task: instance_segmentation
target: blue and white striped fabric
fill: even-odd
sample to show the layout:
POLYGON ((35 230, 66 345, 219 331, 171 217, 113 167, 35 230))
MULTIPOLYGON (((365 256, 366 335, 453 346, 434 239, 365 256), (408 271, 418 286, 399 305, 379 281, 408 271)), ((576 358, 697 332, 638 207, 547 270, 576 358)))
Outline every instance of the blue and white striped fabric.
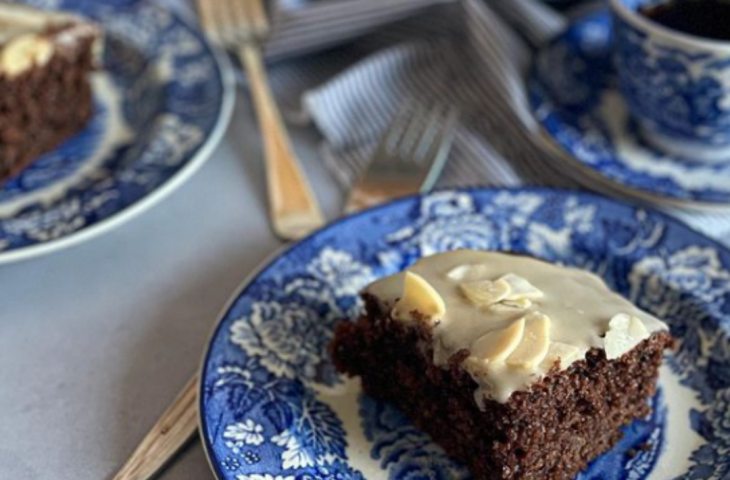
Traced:
MULTIPOLYGON (((489 185, 498 186, 540 185, 573 188, 590 188, 618 198, 629 199, 626 192, 588 178, 576 178, 579 173, 544 141, 529 106, 523 80, 533 49, 560 31, 566 24, 566 18, 535 0, 303 0, 280 0, 274 23, 275 33, 267 49, 272 58, 290 57, 306 51, 319 50, 358 36, 358 42, 301 59, 281 62, 274 69, 274 87, 281 95, 282 104, 290 109, 302 99, 307 114, 324 136, 323 155, 326 165, 345 189, 366 164, 380 136, 397 110, 405 104, 430 104, 434 99, 455 104, 461 109, 460 123, 451 157, 439 186, 489 185)), ((672 209, 668 212, 680 217, 701 231, 730 243, 730 214, 703 214, 672 209)))

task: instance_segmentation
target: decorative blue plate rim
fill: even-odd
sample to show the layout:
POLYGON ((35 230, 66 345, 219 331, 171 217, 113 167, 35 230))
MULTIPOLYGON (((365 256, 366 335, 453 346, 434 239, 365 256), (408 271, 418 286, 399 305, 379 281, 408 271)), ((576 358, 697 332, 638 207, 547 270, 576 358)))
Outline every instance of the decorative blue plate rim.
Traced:
MULTIPOLYGON (((534 226, 545 235, 546 245, 558 238, 548 239, 552 234, 570 232, 587 237, 591 235, 590 216, 603 216, 601 228, 610 230, 619 239, 608 248, 609 252, 618 256, 628 255, 630 250, 641 253, 634 261, 645 263, 648 271, 639 273, 639 287, 631 286, 632 294, 642 299, 652 292, 650 286, 657 277, 648 278, 652 271, 668 275, 667 283, 678 281, 680 285, 664 286, 668 291, 674 289, 683 296, 688 292, 681 289, 690 289, 708 303, 712 303, 712 311, 716 317, 710 319, 688 320, 671 325, 675 335, 682 339, 680 349, 668 359, 665 368, 672 369, 672 374, 662 372, 662 385, 653 403, 655 411, 649 418, 637 422, 625 430, 625 439, 611 451, 592 464, 588 471, 579 475, 578 480, 616 480, 671 477, 679 480, 704 479, 719 480, 730 474, 730 466, 717 461, 730 445, 730 414, 722 410, 730 404, 730 323, 730 251, 718 242, 699 233, 675 218, 660 212, 626 205, 599 195, 577 191, 535 187, 509 189, 488 188, 469 188, 439 191, 429 195, 408 197, 339 220, 325 227, 298 243, 283 248, 262 263, 240 286, 224 308, 214 328, 201 361, 198 386, 200 434, 206 456, 216 477, 221 480, 237 479, 242 480, 354 479, 370 478, 349 465, 346 450, 348 446, 346 438, 340 452, 335 445, 333 457, 318 457, 309 464, 292 457, 301 446, 283 433, 271 437, 268 445, 265 438, 266 428, 260 424, 266 420, 247 418, 245 422, 229 425, 222 437, 227 438, 226 447, 232 454, 225 457, 218 455, 221 445, 214 445, 210 430, 213 421, 221 422, 225 409, 217 411, 221 416, 216 419, 212 417, 213 411, 209 410, 216 389, 225 383, 221 378, 214 378, 212 373, 217 354, 223 354, 224 363, 232 362, 226 373, 216 372, 222 375, 248 375, 247 380, 251 382, 251 392, 269 391, 255 388, 255 377, 264 374, 269 380, 283 373, 281 379, 292 373, 294 383, 304 385, 295 395, 304 395, 306 401, 316 402, 318 397, 329 392, 328 388, 337 389, 337 380, 326 385, 329 380, 317 378, 318 373, 304 374, 306 378, 297 378, 297 373, 287 372, 288 366, 272 374, 270 370, 272 365, 264 358, 267 354, 261 351, 230 352, 238 348, 249 349, 251 343, 244 334, 254 330, 239 330, 238 338, 225 339, 223 328, 235 326, 236 308, 240 311, 247 295, 264 295, 268 300, 282 293, 272 289, 267 295, 267 285, 256 285, 264 280, 270 283, 268 287, 279 288, 271 278, 264 278, 278 268, 284 271, 287 267, 277 264, 292 256, 295 264, 306 259, 306 248, 319 248, 318 260, 322 260, 323 254, 338 254, 337 248, 327 241, 337 237, 332 232, 346 228, 348 224, 360 222, 369 218, 382 225, 381 218, 387 217, 390 210, 413 211, 430 210, 436 216, 420 223, 418 227, 398 229, 396 234, 391 236, 399 245, 396 249, 413 248, 412 238, 402 235, 405 229, 414 235, 424 235, 427 229, 444 219, 438 215, 452 216, 450 226, 459 232, 450 239, 459 245, 449 244, 448 237, 437 240, 446 242, 446 249, 473 246, 485 248, 485 245, 473 245, 469 239, 465 245, 460 235, 477 235, 473 229, 465 228, 459 231, 458 210, 471 200, 475 208, 483 200, 482 206, 497 202, 501 208, 489 211, 490 215, 496 213, 507 226, 534 226), (544 218, 545 225, 519 212, 538 211, 547 205, 548 211, 562 202, 564 218, 544 218), (687 417, 680 422, 677 415, 668 417, 664 388, 670 388, 681 400, 671 399, 670 404, 680 403, 675 408, 688 408, 687 417), (276 467, 258 465, 266 448, 280 448, 285 450, 281 457, 283 464, 276 467), (652 448, 629 459, 628 452, 651 441, 652 448), (687 266, 699 270, 695 278, 676 278, 687 266), (701 337, 706 334, 705 328, 713 331, 715 344, 702 345, 701 337), (242 369, 234 366, 234 357, 245 358, 245 366, 255 365, 254 370, 242 369), (699 287, 694 281, 704 279, 723 281, 721 286, 712 284, 699 287), (698 357, 707 360, 707 356, 711 362, 723 362, 718 367, 699 366, 698 357), (612 219, 606 210, 616 210, 623 214, 632 213, 630 218, 618 216, 612 219), (647 249, 651 249, 653 245, 660 245, 655 257, 645 258, 647 249), (688 470, 675 471, 671 468, 685 463, 692 467, 688 470), (699 353, 709 345, 712 349, 721 348, 721 352, 699 353), (677 454, 681 449, 688 457, 685 462, 677 454), (554 231, 543 228, 549 225, 563 226, 554 231), (713 383, 711 377, 719 373, 724 377, 713 383), (215 352, 223 343, 228 347, 222 352, 215 352), (662 266, 655 263, 658 258, 666 261, 662 266), (664 434, 669 434, 672 439, 668 445, 664 434), (311 386, 314 400, 307 396, 311 386), (499 211, 504 206, 512 210, 499 211), (627 231, 622 231, 618 226, 626 227, 627 231), (609 221, 619 222, 613 226, 609 221), (691 263, 699 260, 706 263, 691 263), (711 373, 707 368, 716 368, 711 373), (666 232, 673 233, 664 238, 666 232), (669 269, 661 273, 661 268, 669 269)), ((359 395, 359 414, 368 417, 360 420, 371 449, 369 458, 364 463, 381 461, 377 476, 390 479, 431 478, 435 479, 468 478, 468 472, 448 459, 438 447, 434 449, 432 443, 395 412, 388 410, 388 406, 379 405, 363 395, 359 395), (394 452, 392 429, 396 429, 399 436, 404 435, 414 442, 413 436, 419 437, 418 452, 410 457, 404 454, 405 449, 413 447, 410 443, 402 445, 394 452)), ((323 400, 321 408, 326 411, 324 423, 333 422, 328 426, 333 429, 323 434, 348 435, 337 416, 342 410, 335 412, 323 400)), ((486 247, 513 251, 522 249, 502 248, 512 242, 510 228, 503 228, 497 232, 489 232, 489 236, 496 234, 490 241, 496 244, 486 247)), ((572 262, 572 255, 584 255, 597 245, 586 245, 586 252, 567 252, 570 257, 562 257, 566 252, 544 250, 542 255, 530 249, 529 253, 553 260, 572 262)), ((407 258, 392 252, 384 254, 380 261, 410 263, 417 257, 407 258)), ((586 258, 577 262, 587 261, 584 266, 605 274, 601 266, 617 260, 606 259, 597 263, 586 258)), ((683 305, 678 312, 688 314, 683 309, 695 300, 677 296, 671 298, 671 302, 683 305)), ((360 278, 360 284, 342 295, 356 295, 360 288, 373 279, 360 278)), ((643 307, 658 313, 655 309, 667 307, 671 303, 653 304, 649 301, 643 307)), ((349 305, 339 312, 337 318, 349 318, 345 311, 351 314, 357 306, 349 305)), ((351 255, 351 261, 370 272, 371 267, 351 255)), ((273 314, 276 319, 290 315, 292 311, 277 311, 273 314)), ((404 220, 400 217, 402 224, 419 223, 417 219, 404 220)), ((308 287, 305 281, 295 287, 306 291, 308 287)), ((351 270, 345 274, 363 277, 361 273, 351 270)), ((273 388, 285 388, 275 383, 266 383, 273 388)), ((435 227, 427 233, 439 237, 435 227)), ((677 312, 663 312, 667 319, 677 312)), ((390 265, 391 272, 400 270, 404 265, 394 268, 390 265)), ((697 314, 701 305, 688 313, 697 314)), ((492 222, 491 218, 482 217, 481 221, 492 222)), ((617 267, 622 274, 637 273, 622 270, 617 267)), ((368 454, 358 450, 358 457, 368 454)), ((484 215, 487 210, 479 210, 479 215, 484 215)), ((327 265, 318 265, 326 272, 327 265)), ((321 313, 316 313, 316 317, 319 321, 321 313)), ((476 221, 472 217, 465 222, 476 221)), ((215 428, 221 428, 220 422, 215 428)), ((712 340, 709 334, 706 339, 712 340)))
MULTIPOLYGON (((114 185, 112 189, 133 185, 139 187, 142 183, 133 177, 134 170, 141 178, 146 170, 157 177, 151 190, 129 196, 139 198, 124 199, 125 191, 114 192, 122 199, 119 204, 105 209, 105 205, 94 205, 94 209, 81 205, 88 214, 80 227, 71 225, 71 219, 63 216, 64 202, 81 197, 85 194, 84 185, 94 189, 104 182, 88 180, 94 175, 79 178, 78 185, 68 184, 66 191, 49 202, 42 198, 24 205, 17 213, 7 217, 0 216, 0 264, 24 260, 76 245, 113 229, 147 210, 159 202, 183 184, 204 164, 222 139, 232 115, 235 98, 235 77, 228 57, 222 54, 208 42, 201 31, 183 16, 151 0, 117 0, 96 4, 91 0, 15 0, 19 3, 33 4, 43 8, 71 10, 85 16, 94 8, 94 13, 108 19, 115 8, 125 9, 124 14, 164 14, 171 20, 171 31, 166 33, 188 35, 180 40, 189 42, 181 48, 182 53, 167 51, 154 58, 144 56, 143 46, 134 45, 123 53, 137 53, 140 58, 135 61, 144 63, 146 70, 139 72, 155 78, 166 96, 164 108, 153 113, 154 128, 168 120, 173 120, 171 128, 185 128, 185 124, 176 126, 170 112, 185 110, 185 102, 191 103, 184 95, 196 88, 193 67, 196 59, 210 68, 206 72, 207 78, 199 82, 210 82, 211 90, 218 93, 214 99, 205 103, 201 110, 215 104, 215 112, 205 111, 202 115, 208 123, 201 138, 182 154, 179 163, 171 167, 153 169, 152 165, 158 160, 147 158, 141 159, 144 164, 134 165, 141 157, 160 144, 151 143, 134 158, 124 157, 123 151, 142 148, 136 139, 141 133, 130 138, 130 144, 112 144, 114 149, 101 153, 106 156, 92 161, 100 163, 94 167, 103 174, 110 172, 110 168, 120 168, 112 174, 127 176, 122 181, 109 179, 114 185), (58 225, 42 225, 46 228, 57 227, 67 232, 51 236, 47 239, 22 237, 23 244, 13 247, 4 235, 11 239, 15 234, 4 229, 8 222, 29 223, 20 217, 26 215, 30 218, 37 217, 39 222, 59 221, 58 225), (181 82, 176 78, 162 79, 162 70, 177 68, 177 61, 189 68, 190 78, 181 82), (132 165, 118 167, 124 160, 132 165), (57 204, 61 213, 53 212, 57 204), (115 162, 115 167, 107 166, 115 162)), ((130 78, 123 78, 116 83, 116 72, 106 75, 106 66, 103 73, 121 94, 131 93, 125 89, 138 88, 137 96, 145 93, 139 83, 124 84, 130 78)), ((71 140, 60 148, 73 149, 78 142, 83 152, 85 138, 71 140)), ((128 105, 119 100, 121 110, 126 117, 128 105)), ((92 195, 87 199, 92 203, 109 192, 103 192, 96 199, 92 195)), ((97 151, 78 154, 93 156, 97 151)), ((153 34, 152 41, 163 42, 153 34)), ((10 200, 25 200, 20 195, 10 200)), ((159 44, 160 49, 166 48, 167 44, 159 44)), ((156 142, 157 138, 153 137, 147 142, 156 142)), ((93 129, 95 118, 88 129, 93 129)), ((58 184, 67 180, 61 177, 58 184)), ((115 69, 120 69, 114 60, 115 69)), ((178 73, 173 70, 165 74, 178 73)), ((50 183, 50 191, 55 184, 50 183)), ((37 192, 31 191, 29 197, 37 192)))
POLYGON ((589 174, 639 197, 660 203, 664 201, 677 205, 717 208, 727 208, 730 204, 730 187, 719 188, 714 178, 711 184, 702 185, 702 181, 720 174, 730 182, 730 165, 703 165, 665 155, 653 149, 638 136, 638 128, 630 118, 616 86, 608 51, 612 36, 609 13, 603 9, 579 18, 544 46, 536 55, 527 80, 529 99, 536 118, 549 140, 564 154, 565 160, 573 163, 589 174), (663 173, 637 170, 623 158, 616 145, 629 150, 637 162, 663 162, 663 173), (562 54, 563 58, 554 59, 563 67, 555 66, 549 75, 542 71, 539 64, 552 54, 562 54), (573 61, 578 68, 581 62, 585 68, 582 75, 574 75, 566 63, 573 61), (569 99, 568 90, 576 92, 568 107, 557 96, 569 99), (610 111, 615 127, 599 109, 603 108, 610 111), (682 176, 690 180, 682 185, 682 176))

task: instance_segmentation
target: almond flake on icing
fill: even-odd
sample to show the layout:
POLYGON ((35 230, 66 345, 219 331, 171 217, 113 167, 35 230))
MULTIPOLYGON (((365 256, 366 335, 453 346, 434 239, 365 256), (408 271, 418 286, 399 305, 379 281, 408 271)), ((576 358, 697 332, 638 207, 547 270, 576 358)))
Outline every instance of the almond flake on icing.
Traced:
POLYGON ((497 309, 505 309, 520 310, 524 310, 529 309, 532 305, 532 300, 525 298, 515 299, 511 300, 507 299, 503 300, 499 303, 492 306, 492 308, 497 309))
POLYGON ((417 274, 410 272, 405 272, 402 295, 395 305, 393 312, 393 317, 400 320, 413 320, 412 312, 416 312, 425 318, 430 319, 442 317, 446 311, 446 307, 442 298, 439 294, 427 281, 417 274))
POLYGON ((464 296, 477 306, 489 306, 499 302, 506 298, 511 293, 510 286, 506 281, 500 280, 493 281, 487 280, 481 280, 462 283, 459 286, 464 296))
POLYGON ((50 40, 43 36, 36 34, 29 33, 18 36, 5 44, 0 52, 0 71, 9 76, 14 76, 24 72, 36 65, 44 65, 51 59, 54 49, 53 45, 50 40))
POLYGON ((471 355, 479 359, 484 360, 489 363, 498 362, 503 362, 518 346, 523 337, 525 329, 525 318, 520 318, 505 328, 494 330, 477 339, 471 347, 471 355))
POLYGON ((446 276, 451 280, 456 281, 473 281, 486 279, 490 273, 489 265, 479 264, 475 265, 461 265, 454 268, 449 271, 446 276))
POLYGON ((620 357, 631 350, 642 341, 649 337, 650 333, 647 329, 642 320, 634 316, 624 313, 620 313, 611 318, 609 322, 609 327, 604 339, 604 346, 607 359, 612 360, 620 357))
POLYGON ((543 370, 547 372, 558 362, 558 369, 565 369, 578 360, 582 359, 581 351, 578 347, 560 342, 551 342, 546 356, 543 360, 540 365, 543 370))
POLYGON ((534 312, 524 318, 525 326, 522 338, 518 346, 506 360, 506 364, 515 367, 525 369, 533 369, 541 363, 547 355, 550 342, 550 321, 549 317, 539 312, 534 312))
POLYGON ((506 300, 515 301, 524 300, 522 299, 534 300, 539 299, 544 297, 544 293, 533 285, 526 279, 512 273, 508 273, 499 279, 506 281, 510 285, 511 293, 506 298, 506 300))
MULTIPOLYGON (((511 293, 507 296, 507 300, 516 300, 524 298, 535 300, 543 297, 544 293, 533 285, 526 279, 513 273, 507 273, 496 280, 502 280, 508 283, 510 287, 511 293)), ((451 280, 459 282, 472 282, 480 280, 495 280, 489 277, 491 271, 489 265, 485 264, 476 264, 474 265, 461 265, 454 268, 449 271, 446 276, 451 280)))
POLYGON ((452 269, 447 274, 448 278, 455 281, 460 281, 459 287, 464 296, 474 304, 480 307, 490 307, 496 310, 508 311, 513 310, 527 310, 532 306, 533 300, 544 298, 544 293, 524 278, 512 273, 505 274, 495 280, 486 278, 489 274, 488 265, 462 265, 452 269))

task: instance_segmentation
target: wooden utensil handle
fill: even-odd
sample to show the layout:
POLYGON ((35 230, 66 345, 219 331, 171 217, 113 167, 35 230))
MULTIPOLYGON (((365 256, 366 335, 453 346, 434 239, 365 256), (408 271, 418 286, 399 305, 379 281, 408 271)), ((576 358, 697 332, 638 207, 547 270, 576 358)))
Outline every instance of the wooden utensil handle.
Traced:
POLYGON ((198 378, 196 374, 188 383, 178 396, 174 402, 165 412, 139 445, 122 469, 116 475, 112 480, 148 480, 158 473, 192 437, 198 428, 197 411, 197 396, 198 378))
POLYGON ((274 231, 280 237, 286 239, 294 239, 302 237, 324 224, 324 220, 314 197, 294 154, 286 131, 269 86, 264 66, 259 49, 254 45, 246 45, 240 48, 240 56, 249 80, 251 93, 259 121, 263 139, 271 214, 274 231))

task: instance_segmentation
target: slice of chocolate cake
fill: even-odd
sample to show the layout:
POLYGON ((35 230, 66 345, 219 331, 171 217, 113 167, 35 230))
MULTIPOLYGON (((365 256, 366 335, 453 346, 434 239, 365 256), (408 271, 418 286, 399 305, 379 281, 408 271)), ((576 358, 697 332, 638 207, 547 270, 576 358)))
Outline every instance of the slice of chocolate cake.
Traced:
POLYGON ((469 468, 475 480, 523 479, 571 479, 593 459, 611 448, 621 437, 620 427, 649 414, 648 400, 654 393, 664 350, 673 344, 666 325, 611 291, 600 278, 586 271, 553 265, 533 258, 499 253, 461 250, 424 258, 407 271, 378 281, 365 290, 366 313, 361 319, 338 323, 331 351, 337 370, 361 378, 364 391, 374 398, 395 405, 451 455, 469 468))
POLYGON ((100 47, 100 32, 97 27, 72 15, 41 11, 18 5, 0 3, 0 114, 0 184, 23 169, 42 154, 52 150, 84 128, 92 115, 93 103, 89 76, 94 67, 95 54, 100 47))

